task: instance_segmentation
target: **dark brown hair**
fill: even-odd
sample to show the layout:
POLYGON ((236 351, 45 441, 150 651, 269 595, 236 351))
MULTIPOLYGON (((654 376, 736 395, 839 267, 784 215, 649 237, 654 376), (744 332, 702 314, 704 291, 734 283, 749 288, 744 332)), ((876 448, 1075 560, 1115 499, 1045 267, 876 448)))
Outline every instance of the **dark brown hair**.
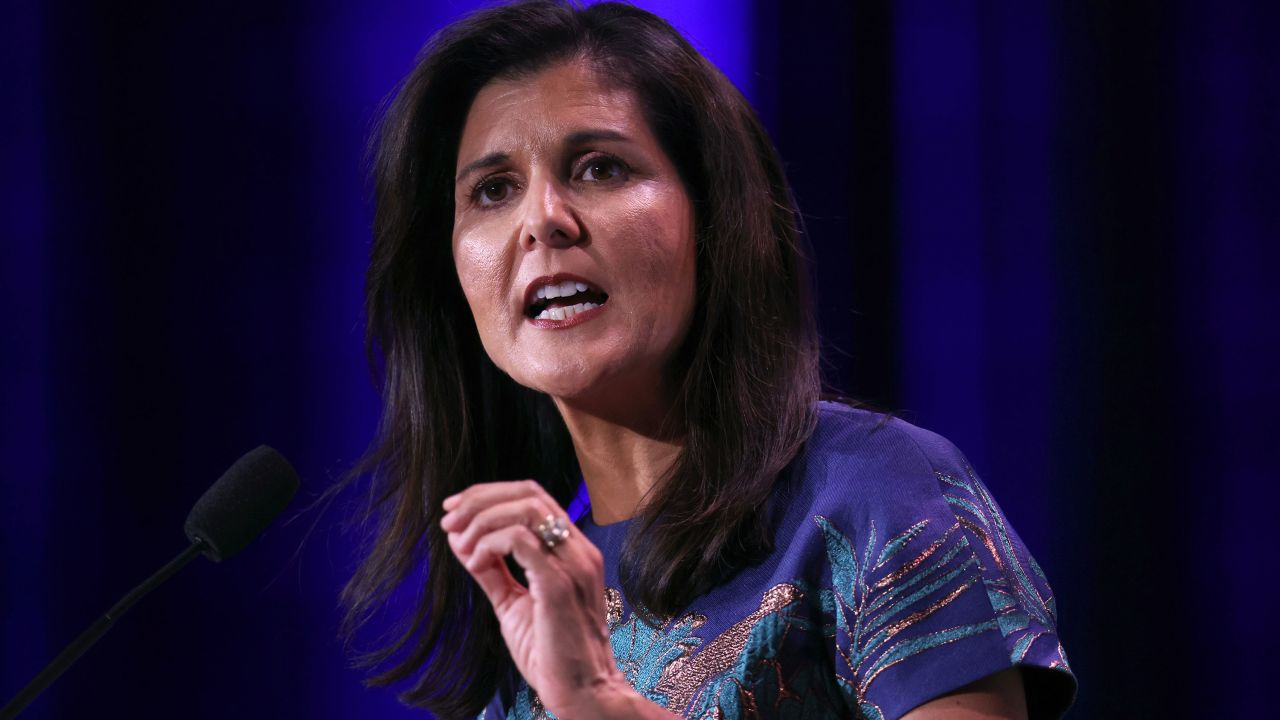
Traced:
POLYGON ((549 398, 515 383, 487 359, 456 276, 451 253, 455 156, 467 112, 478 90, 492 80, 530 73, 559 61, 581 58, 636 95, 659 142, 678 170, 696 210, 696 315, 676 360, 684 448, 665 480, 654 489, 633 525, 619 568, 627 598, 655 618, 670 615, 773 548, 766 510, 776 479, 812 431, 818 390, 817 344, 797 216, 777 154, 753 111, 729 81, 661 18, 625 4, 603 3, 584 8, 543 0, 483 10, 445 28, 430 40, 382 120, 376 139, 374 244, 367 276, 368 347, 382 378, 383 411, 376 442, 359 470, 371 477, 367 518, 373 522, 367 555, 343 592, 347 633, 354 633, 406 582, 415 586, 417 606, 394 635, 362 659, 379 670, 371 684, 411 683, 400 698, 445 717, 475 716, 514 669, 486 599, 450 552, 440 525, 442 499, 476 482, 534 477, 562 504, 568 504, 580 481, 571 439, 549 398), (416 588, 424 561, 426 585, 416 588))

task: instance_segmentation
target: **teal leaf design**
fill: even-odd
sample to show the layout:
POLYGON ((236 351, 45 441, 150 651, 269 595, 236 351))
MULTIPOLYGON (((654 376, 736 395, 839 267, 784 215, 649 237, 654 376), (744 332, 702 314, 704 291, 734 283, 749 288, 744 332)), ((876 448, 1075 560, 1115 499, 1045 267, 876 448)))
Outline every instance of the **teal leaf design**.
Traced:
POLYGON ((823 536, 827 553, 832 569, 833 591, 844 605, 853 606, 853 599, 851 595, 843 595, 845 591, 852 592, 857 586, 860 570, 852 544, 846 536, 841 533, 823 516, 815 516, 815 520, 823 536))
POLYGON ((831 614, 839 673, 848 702, 868 718, 883 717, 878 707, 867 699, 868 690, 880 672, 898 663, 939 646, 997 628, 995 621, 955 627, 914 636, 911 631, 978 583, 977 561, 958 525, 946 529, 940 537, 926 543, 922 538, 932 521, 925 519, 878 544, 878 531, 873 521, 860 548, 823 515, 812 518, 823 536, 832 575, 832 591, 821 595, 823 609, 831 614))
MULTIPOLYGON (((1044 572, 1032 557, 1018 551, 1021 546, 995 501, 970 468, 965 466, 965 478, 939 472, 937 476, 944 487, 944 495, 962 527, 977 539, 977 546, 984 548, 983 558, 994 564, 995 573, 984 573, 984 584, 1002 634, 1012 644, 1011 662, 1025 661, 1037 639, 1049 635, 1056 626, 1056 602, 1049 589, 1044 572)), ((1065 669, 1067 663, 1055 638, 1056 655, 1065 669)))
POLYGON ((616 663, 630 684, 650 700, 664 707, 668 705, 668 697, 656 690, 664 668, 676 660, 689 655, 704 642, 693 632, 705 622, 705 617, 694 613, 687 614, 661 628, 650 624, 637 613, 630 613, 630 617, 613 628, 610 639, 616 663))
POLYGON ((889 560, 905 547, 912 540, 920 534, 928 525, 928 521, 920 521, 903 533, 896 537, 885 545, 877 560, 876 567, 881 567, 889 560))

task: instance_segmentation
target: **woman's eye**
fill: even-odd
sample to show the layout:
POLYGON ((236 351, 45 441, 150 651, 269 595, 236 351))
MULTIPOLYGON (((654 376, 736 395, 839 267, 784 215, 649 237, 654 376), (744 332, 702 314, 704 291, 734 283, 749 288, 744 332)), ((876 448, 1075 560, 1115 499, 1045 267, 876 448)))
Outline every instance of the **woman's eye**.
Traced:
POLYGON ((622 176, 625 170, 620 162, 612 158, 606 157, 596 157, 587 162, 582 173, 582 180, 589 182, 602 182, 616 179, 622 176))
POLYGON ((510 182, 500 179, 490 179, 484 181, 477 187, 475 195, 478 202, 483 205, 489 205, 501 202, 509 197, 510 191, 510 182))

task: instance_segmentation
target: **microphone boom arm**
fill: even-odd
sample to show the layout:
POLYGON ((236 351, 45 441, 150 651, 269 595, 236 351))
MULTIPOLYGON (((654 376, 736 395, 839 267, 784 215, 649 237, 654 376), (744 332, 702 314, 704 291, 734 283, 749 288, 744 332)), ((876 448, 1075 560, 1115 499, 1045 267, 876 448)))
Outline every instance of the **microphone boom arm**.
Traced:
POLYGON ((56 657, 6 705, 0 711, 0 720, 12 720, 98 640, 126 611, 147 594, 166 581, 204 551, 206 546, 203 540, 197 540, 175 558, 128 593, 100 618, 73 641, 56 657))

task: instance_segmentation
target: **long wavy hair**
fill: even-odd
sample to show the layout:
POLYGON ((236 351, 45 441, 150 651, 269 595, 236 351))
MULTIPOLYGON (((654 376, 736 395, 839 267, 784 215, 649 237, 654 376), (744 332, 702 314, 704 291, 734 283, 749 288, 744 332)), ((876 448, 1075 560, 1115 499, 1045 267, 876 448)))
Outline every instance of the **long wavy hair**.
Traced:
POLYGON ((691 328, 674 361, 683 446, 678 459, 647 499, 631 528, 619 568, 626 597, 651 618, 667 617, 773 548, 767 511, 774 484, 813 430, 818 389, 818 346, 798 217, 778 156, 757 117, 734 86, 665 21, 633 6, 607 2, 583 8, 564 2, 536 0, 484 10, 447 26, 428 42, 382 119, 373 145, 376 211, 371 262, 367 274, 367 348, 381 383, 383 409, 376 440, 356 474, 368 480, 367 554, 342 593, 349 639, 405 585, 417 596, 416 608, 378 646, 360 656, 375 685, 408 683, 400 699, 444 717, 475 716, 515 670, 487 599, 450 552, 440 525, 442 499, 476 482, 535 477, 564 506, 581 483, 571 439, 550 398, 515 383, 487 358, 457 278, 451 252, 456 152, 467 113, 478 90, 493 79, 519 77, 561 61, 583 58, 611 82, 636 94, 658 141, 677 169, 695 208, 696 302, 691 328))

